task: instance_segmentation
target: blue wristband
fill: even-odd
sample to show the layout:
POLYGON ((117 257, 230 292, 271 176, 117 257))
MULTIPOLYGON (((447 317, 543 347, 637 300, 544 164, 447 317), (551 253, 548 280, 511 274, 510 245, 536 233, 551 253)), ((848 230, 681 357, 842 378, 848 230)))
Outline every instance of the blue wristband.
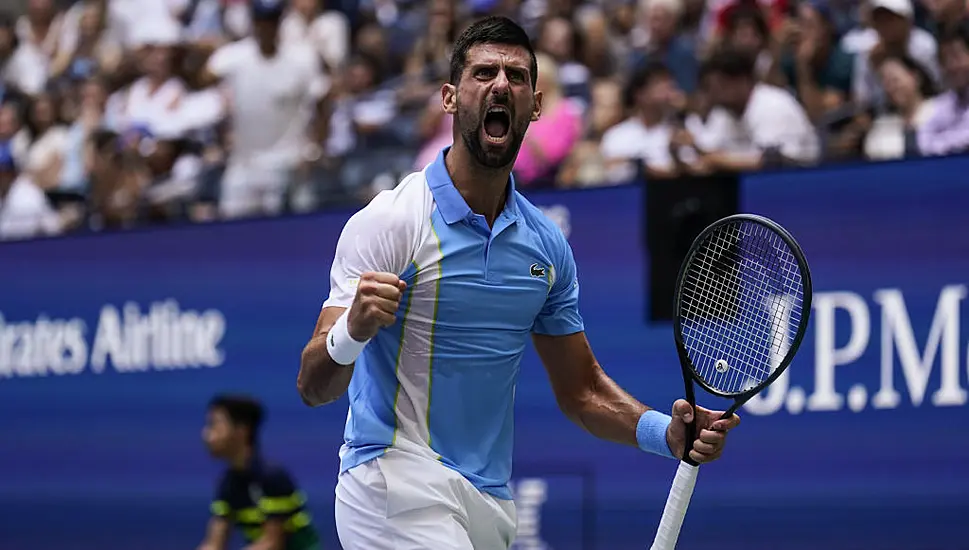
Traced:
POLYGON ((643 451, 674 459, 676 458, 669 449, 666 436, 667 430, 671 420, 670 416, 652 409, 643 413, 638 422, 636 433, 637 442, 639 446, 643 451))

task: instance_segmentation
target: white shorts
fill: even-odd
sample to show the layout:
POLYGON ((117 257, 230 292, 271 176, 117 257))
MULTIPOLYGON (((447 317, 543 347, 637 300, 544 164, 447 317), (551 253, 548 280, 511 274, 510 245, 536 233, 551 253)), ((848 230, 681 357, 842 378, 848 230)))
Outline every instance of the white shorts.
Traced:
POLYGON ((514 501, 500 499, 480 491, 459 473, 434 460, 392 448, 383 455, 340 474, 336 490, 335 520, 339 538, 344 550, 507 550, 515 539, 517 523, 514 501))

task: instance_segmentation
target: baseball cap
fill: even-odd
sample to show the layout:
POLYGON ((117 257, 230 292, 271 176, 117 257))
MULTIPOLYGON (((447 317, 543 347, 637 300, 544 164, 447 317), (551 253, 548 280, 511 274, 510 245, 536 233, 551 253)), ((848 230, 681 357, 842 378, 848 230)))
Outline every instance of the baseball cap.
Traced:
POLYGON ((285 0, 251 0, 251 13, 254 18, 277 18, 282 16, 286 9, 285 0))
POLYGON ((870 6, 872 10, 883 9, 911 20, 914 16, 914 9, 911 0, 870 0, 870 6))

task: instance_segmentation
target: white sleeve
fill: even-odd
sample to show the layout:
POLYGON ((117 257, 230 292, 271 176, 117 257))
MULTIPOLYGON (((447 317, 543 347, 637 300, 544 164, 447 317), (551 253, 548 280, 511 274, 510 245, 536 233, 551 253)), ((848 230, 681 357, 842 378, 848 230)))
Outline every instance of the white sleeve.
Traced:
POLYGON ((350 33, 349 22, 341 12, 329 12, 319 16, 313 24, 315 41, 318 52, 332 68, 340 67, 347 58, 350 41, 350 33))
POLYGON ((308 85, 308 95, 310 99, 316 101, 326 96, 331 87, 331 83, 329 78, 323 70, 312 49, 307 48, 306 70, 308 85))
POLYGON ((122 88, 122 89, 110 95, 107 99, 103 117, 103 124, 105 128, 118 133, 122 131, 124 122, 123 120, 124 108, 128 88, 122 88))
POLYGON ((365 207, 352 216, 345 225, 338 241, 330 275, 330 293, 322 307, 349 307, 353 301, 360 275, 366 272, 386 272, 401 275, 413 260, 416 247, 416 236, 419 232, 420 218, 411 208, 405 208, 396 200, 397 194, 392 190, 382 192, 365 207))
POLYGON ((600 153, 603 158, 607 160, 616 160, 620 159, 625 160, 633 159, 638 157, 634 149, 636 145, 634 140, 629 140, 622 127, 617 125, 607 130, 603 135, 600 145, 600 153))
POLYGON ((852 78, 852 96, 854 101, 859 104, 865 104, 872 98, 871 82, 871 78, 868 52, 860 52, 855 57, 852 78))
POLYGON ((710 152, 724 150, 728 144, 730 134, 730 128, 733 123, 731 116, 721 108, 715 107, 708 115, 705 121, 692 114, 686 121, 686 127, 692 134, 695 142, 700 149, 710 152))
POLYGON ((775 147, 786 157, 801 162, 813 162, 818 158, 819 152, 818 136, 802 107, 791 97, 778 98, 772 109, 763 113, 767 116, 758 117, 757 127, 752 129, 755 143, 759 148, 764 149, 775 147))
POLYGON ((239 62, 240 56, 239 43, 230 43, 219 48, 211 55, 206 64, 207 70, 213 75, 219 78, 223 78, 234 71, 239 62))
POLYGON ((38 216, 39 214, 40 234, 48 236, 52 236, 60 234, 63 229, 63 224, 58 213, 49 203, 45 202, 40 206, 38 216))
POLYGON ((47 76, 48 64, 44 56, 36 50, 31 50, 24 46, 20 46, 14 53, 9 61, 5 76, 25 94, 33 96, 39 94, 44 88, 47 82, 47 76))

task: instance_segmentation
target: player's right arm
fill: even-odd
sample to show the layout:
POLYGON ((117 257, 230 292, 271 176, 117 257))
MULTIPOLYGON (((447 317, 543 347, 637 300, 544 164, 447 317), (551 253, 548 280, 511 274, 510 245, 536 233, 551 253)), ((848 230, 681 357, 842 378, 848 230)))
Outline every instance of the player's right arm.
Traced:
POLYGON ((231 526, 228 520, 223 517, 214 516, 210 518, 207 528, 205 538, 197 550, 226 550, 229 538, 231 526))
POLYGON ((364 272, 360 277, 354 300, 350 308, 336 307, 326 307, 321 311, 313 337, 303 350, 297 384, 303 402, 309 406, 325 405, 338 399, 347 391, 353 372, 353 360, 349 363, 334 358, 334 346, 339 346, 339 336, 350 338, 350 346, 359 348, 375 336, 380 328, 396 323, 396 312, 406 283, 400 280, 396 274, 387 272, 364 272), (344 325, 334 330, 334 326, 342 321, 344 325))
POLYGON ((211 516, 207 526, 205 537, 197 550, 226 550, 232 525, 230 521, 232 510, 228 502, 229 487, 227 478, 224 478, 219 482, 214 501, 210 505, 211 516))
POLYGON ((400 204, 396 192, 383 192, 348 221, 339 239, 330 275, 330 293, 318 318, 314 332, 302 353, 297 385, 302 401, 309 406, 320 406, 337 400, 346 392, 352 377, 355 360, 366 344, 380 329, 396 322, 396 312, 406 284, 399 277, 412 260, 417 223, 413 223, 413 209, 400 204))
POLYGON ((230 43, 217 48, 208 59, 199 74, 197 84, 199 88, 205 88, 218 85, 229 75, 240 67, 245 61, 244 53, 241 46, 237 43, 230 43))

